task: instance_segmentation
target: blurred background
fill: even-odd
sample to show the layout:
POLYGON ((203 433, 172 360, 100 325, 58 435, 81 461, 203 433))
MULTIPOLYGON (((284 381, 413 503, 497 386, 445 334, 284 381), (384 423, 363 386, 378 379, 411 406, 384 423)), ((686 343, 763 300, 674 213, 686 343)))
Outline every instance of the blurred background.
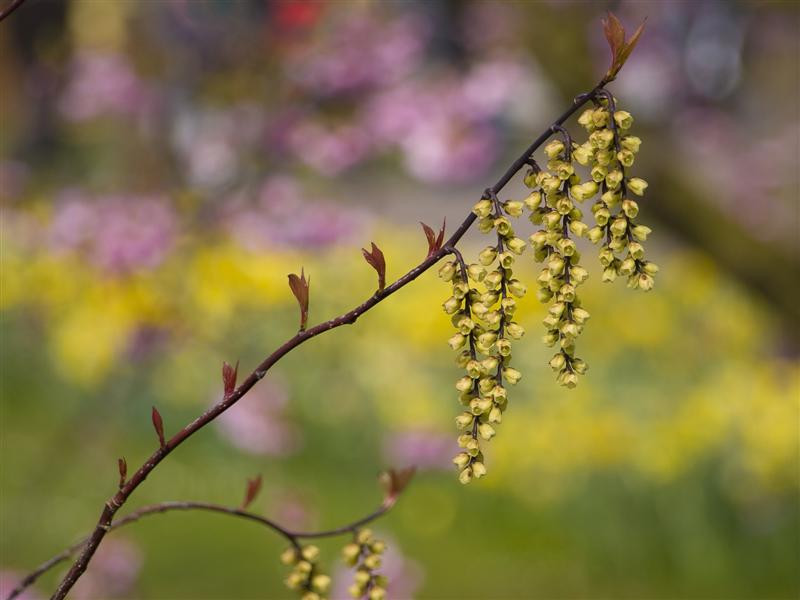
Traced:
MULTIPOLYGON (((634 171, 651 183, 639 219, 653 228, 648 255, 662 267, 654 292, 643 294, 600 283, 596 252, 587 248, 585 304, 594 315, 579 343, 591 370, 575 391, 559 387, 546 364, 551 352, 538 341, 544 309, 531 295, 519 309, 529 335, 515 346, 515 365, 525 374, 488 454, 488 477, 464 488, 453 473, 457 370, 446 342, 451 326, 440 305, 450 291, 431 271, 359 320, 358 325, 323 336, 285 357, 240 404, 173 454, 134 495, 126 509, 165 499, 240 503, 246 478, 261 472, 265 486, 253 508, 296 528, 332 527, 367 513, 381 501, 374 476, 384 467, 418 464, 419 474, 394 511, 375 526, 392 547, 386 567, 392 598, 796 598, 800 592, 800 294, 798 290, 799 23, 797 2, 571 2, 287 2, 199 0, 29 0, 0 26, 0 192, 2 196, 2 369, 0 589, 7 592, 20 576, 88 531, 116 484, 118 456, 137 466, 155 448, 149 407, 158 405, 169 434, 220 397, 220 363, 238 359, 246 372, 296 330, 297 310, 285 277, 303 267, 311 276, 311 322, 329 319, 371 295, 376 279, 358 250, 373 240, 385 251, 390 279, 422 260, 427 249, 418 221, 455 226, 512 159, 581 92, 589 90, 606 70, 609 54, 599 22, 611 7, 631 32, 646 15, 648 28, 612 90, 635 119, 633 132, 644 140, 634 171)), ((280 539, 249 523, 209 514, 158 516, 109 536, 75 592, 74 598, 229 599, 286 598, 280 539)), ((339 598, 348 582, 335 542, 321 544, 339 598)), ((48 597, 61 573, 58 568, 27 594, 29 599, 48 597)), ((475 231, 462 243, 469 256, 483 246, 475 231)), ((527 258, 520 274, 532 284, 536 266, 527 258)), ((524 190, 516 179, 502 197, 521 198, 524 190)))

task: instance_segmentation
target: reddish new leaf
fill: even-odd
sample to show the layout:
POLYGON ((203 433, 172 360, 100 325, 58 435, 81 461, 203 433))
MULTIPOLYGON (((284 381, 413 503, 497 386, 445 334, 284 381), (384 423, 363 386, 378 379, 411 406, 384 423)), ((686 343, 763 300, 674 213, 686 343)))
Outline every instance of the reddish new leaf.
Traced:
POLYGON ((151 415, 154 428, 158 436, 160 447, 163 448, 166 446, 165 436, 164 435, 163 422, 162 418, 158 410, 153 406, 151 415))
POLYGON ((259 475, 252 479, 247 479, 246 490, 244 498, 240 508, 243 510, 245 509, 251 504, 258 494, 262 485, 262 479, 261 475, 259 475))
POLYGON ((604 79, 607 82, 612 81, 624 64, 636 45, 640 36, 644 29, 645 21, 640 25, 630 40, 626 42, 625 37, 625 29, 619 20, 612 12, 608 11, 607 19, 602 20, 603 27, 605 36, 607 40, 612 54, 610 66, 604 79))
POLYGON ((432 228, 423 222, 420 222, 428 242, 428 252, 427 257, 431 256, 440 250, 444 241, 445 230, 446 226, 446 219, 445 219, 441 228, 437 235, 432 228))
POLYGON ((232 394, 235 389, 237 380, 239 361, 237 361, 236 365, 232 367, 228 362, 223 362, 222 373, 224 388, 224 397, 227 398, 232 394))
POLYGON ((304 270, 301 268, 301 275, 291 274, 288 275, 289 285, 299 304, 301 314, 300 331, 304 331, 306 327, 308 319, 309 298, 310 276, 307 280, 304 274, 304 270))
POLYGON ((362 248, 362 253, 365 259, 376 271, 378 275, 378 290, 382 292, 385 287, 386 279, 386 266, 384 254, 373 241, 371 244, 371 251, 362 248))
POLYGON ((407 468, 398 470, 392 469, 385 471, 379 476, 379 480, 384 489, 384 506, 392 506, 396 501, 397 497, 401 494, 415 474, 416 467, 409 467, 407 468))
POLYGON ((126 481, 127 473, 127 460, 123 457, 118 459, 118 469, 120 477, 119 482, 119 488, 123 487, 126 481))

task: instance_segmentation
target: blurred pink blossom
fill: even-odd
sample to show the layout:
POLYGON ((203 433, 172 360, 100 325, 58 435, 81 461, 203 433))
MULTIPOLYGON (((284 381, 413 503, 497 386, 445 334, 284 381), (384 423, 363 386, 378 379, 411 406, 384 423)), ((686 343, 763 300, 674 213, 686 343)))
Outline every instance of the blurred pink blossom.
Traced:
POLYGON ((232 236, 246 247, 255 249, 272 246, 283 246, 307 248, 328 246, 350 236, 361 227, 364 218, 354 209, 305 198, 296 180, 288 176, 278 175, 266 179, 261 186, 255 206, 245 203, 243 197, 233 199, 225 209, 224 221, 232 236))
POLYGON ((360 163, 369 157, 372 147, 368 134, 356 124, 343 124, 337 127, 328 127, 314 121, 302 121, 288 134, 288 143, 291 150, 300 160, 320 173, 327 176, 332 176, 340 173, 360 163))
MULTIPOLYGON (((383 556, 382 566, 376 571, 388 578, 387 597, 394 600, 411 600, 424 580, 424 572, 419 563, 405 556, 400 549, 396 541, 379 533, 375 535, 386 542, 387 548, 383 556)), ((333 587, 331 593, 331 598, 335 599, 350 598, 347 588, 352 584, 353 571, 340 565, 333 574, 333 587)))
POLYGON ((71 596, 78 600, 91 600, 130 597, 138 577, 143 561, 142 555, 137 546, 130 541, 119 537, 108 537, 98 549, 96 554, 92 561, 91 566, 76 584, 71 596))
POLYGON ((287 390, 273 378, 265 380, 244 399, 231 409, 222 414, 215 422, 219 433, 233 446, 247 453, 258 455, 284 456, 295 452, 301 445, 300 434, 286 419, 283 412, 288 400, 287 390))
POLYGON ((160 197, 118 195, 92 198, 76 191, 64 193, 58 200, 48 234, 49 243, 54 249, 84 252, 92 263, 109 272, 118 273, 155 267, 161 262, 172 248, 177 227, 175 215, 170 205, 160 197))
POLYGON ((339 19, 333 22, 309 43, 298 45, 287 58, 285 65, 286 74, 308 90, 324 95, 339 94, 365 88, 385 85, 398 80, 411 71, 419 64, 428 34, 428 23, 415 14, 407 13, 396 16, 389 20, 380 19, 375 14, 353 10, 342 10, 339 19))
POLYGON ((418 429, 392 433, 383 445, 383 454, 386 462, 397 467, 415 466, 419 469, 452 470, 451 458, 458 450, 458 446, 450 435, 418 429))
POLYGON ((124 55, 93 53, 84 51, 75 55, 70 70, 69 82, 59 101, 59 108, 66 118, 75 121, 82 121, 106 114, 115 115, 141 115, 149 108, 153 100, 153 93, 148 87, 136 74, 124 55))

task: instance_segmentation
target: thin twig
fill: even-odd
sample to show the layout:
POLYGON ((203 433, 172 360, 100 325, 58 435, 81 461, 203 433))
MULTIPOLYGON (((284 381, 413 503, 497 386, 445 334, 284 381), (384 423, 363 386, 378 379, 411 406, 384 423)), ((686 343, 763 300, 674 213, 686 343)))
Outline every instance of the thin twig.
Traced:
MULTIPOLYGON (((475 221, 477 216, 471 212, 439 251, 428 257, 397 280, 353 309, 337 317, 300 332, 288 340, 264 360, 242 383, 239 387, 182 429, 152 454, 117 493, 106 502, 94 530, 80 554, 62 580, 51 600, 63 600, 79 578, 85 571, 91 559, 112 523, 113 516, 135 490, 168 454, 192 435, 211 422, 241 399, 266 373, 282 357, 301 344, 318 335, 346 324, 353 324, 364 313, 424 273, 452 250, 475 221)), ((551 125, 512 163, 501 177, 489 190, 495 196, 529 160, 531 156, 552 134, 553 126, 562 124, 597 93, 600 86, 596 86, 593 90, 574 99, 571 106, 551 125)))
MULTIPOLYGON (((210 503, 182 501, 168 501, 143 507, 122 518, 115 521, 109 526, 108 531, 115 530, 138 521, 147 516, 175 511, 203 510, 233 516, 256 522, 274 531, 286 539, 296 548, 300 549, 300 540, 305 539, 331 537, 354 532, 360 527, 380 517, 390 510, 393 504, 382 504, 379 508, 368 515, 346 525, 333 529, 314 532, 296 532, 288 529, 269 519, 257 514, 237 508, 210 503)), ((22 579, 16 587, 11 591, 5 600, 13 600, 45 573, 57 565, 65 561, 88 542, 88 535, 42 564, 22 579)))
POLYGON ((4 9, 0 11, 0 23, 11 14, 24 3, 25 0, 12 0, 8 6, 4 9))

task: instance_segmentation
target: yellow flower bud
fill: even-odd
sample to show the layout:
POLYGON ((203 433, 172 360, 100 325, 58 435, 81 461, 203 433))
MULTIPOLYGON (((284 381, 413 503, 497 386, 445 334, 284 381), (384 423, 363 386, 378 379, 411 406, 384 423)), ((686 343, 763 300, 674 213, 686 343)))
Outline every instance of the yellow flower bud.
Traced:
POLYGON ((465 429, 469 428, 472 424, 474 416, 470 413, 462 413, 456 417, 456 424, 458 429, 465 429))
POLYGON ((562 369, 566 363, 565 357, 563 353, 559 352, 553 356, 549 362, 549 366, 555 371, 562 369))
POLYGON ((594 148, 588 142, 576 147, 573 150, 573 156, 574 160, 583 166, 588 166, 594 157, 594 148))
POLYGON ((645 241, 652 230, 648 227, 643 225, 637 225, 632 228, 631 232, 634 238, 640 241, 645 241))
POLYGON ((546 346, 551 347, 559 340, 560 336, 557 330, 551 330, 542 337, 542 341, 546 346))
POLYGON ((587 279, 589 274, 586 269, 578 265, 570 266, 569 272, 571 280, 573 281, 576 286, 582 283, 587 279))
POLYGON ((622 171, 618 169, 614 169, 607 174, 605 178, 606 184, 611 190, 615 190, 620 187, 621 183, 623 179, 623 175, 622 171))
POLYGON ((627 219, 618 217, 611 223, 610 229, 613 236, 620 237, 624 235, 627 227, 627 219))
POLYGON ((573 256, 576 252, 577 248, 576 247, 575 242, 570 239, 566 238, 562 238, 558 243, 558 250, 565 256, 573 256))
POLYGON ((371 554, 364 559, 363 563, 368 569, 373 570, 380 568, 382 560, 380 556, 375 554, 371 554))
POLYGON ((321 600, 321 599, 320 595, 312 591, 310 591, 305 593, 301 596, 301 600, 321 600))
POLYGON ((609 115, 608 111, 601 107, 593 110, 592 115, 592 122, 595 128, 597 129, 605 127, 609 121, 609 115))
POLYGON ((536 178, 536 174, 533 169, 529 169, 523 178, 523 182, 526 187, 531 188, 535 188, 538 184, 536 178))
POLYGON ((536 209, 541 203, 541 195, 539 191, 534 191, 529 194, 523 201, 523 202, 528 209, 532 211, 536 209))
POLYGON ((466 344, 467 338, 463 335, 459 333, 452 336, 448 341, 449 346, 453 350, 457 350, 461 348, 466 344))
POLYGON ((476 379, 480 377, 481 372, 480 363, 476 360, 470 360, 467 365, 466 368, 467 375, 472 379, 476 379))
POLYGON ((324 594, 330 587, 331 579, 328 575, 323 574, 319 574, 312 578, 312 586, 314 590, 320 593, 324 594))
POLYGON ((631 242, 628 246, 629 255, 638 260, 644 258, 644 249, 642 245, 638 242, 631 242))
POLYGON ((607 149, 612 143, 614 138, 612 131, 608 129, 602 129, 600 130, 596 130, 590 134, 589 141, 593 147, 599 150, 607 149))
POLYGON ((643 264, 643 268, 644 272, 651 276, 656 274, 659 270, 659 266, 654 263, 648 261, 643 264))
POLYGON ((605 232, 600 226, 591 228, 587 233, 587 238, 593 243, 597 243, 603 239, 605 232))
POLYGON ((356 584, 363 588, 368 584, 371 579, 371 575, 368 570, 362 568, 355 572, 354 579, 356 584))
POLYGON ((558 379, 559 383, 564 386, 571 389, 577 386, 578 380, 576 373, 564 372, 558 379))
POLYGON ((601 227, 605 226, 608 222, 610 218, 610 212, 607 208, 603 207, 596 210, 594 214, 597 225, 601 227))
POLYGON ((622 261, 618 270, 620 275, 626 276, 631 275, 635 271, 636 267, 635 261, 632 257, 628 257, 622 261))
POLYGON ((496 259, 497 255, 497 250, 495 246, 490 246, 485 248, 480 252, 479 257, 479 261, 481 265, 486 266, 490 265, 496 259))
POLYGON ((504 298, 501 302, 501 308, 505 316, 512 317, 517 307, 516 302, 513 298, 504 298))
POLYGON ((514 255, 510 252, 504 252, 499 255, 499 260, 502 267, 506 269, 510 269, 514 263, 514 255))
POLYGON ((315 562, 318 557, 320 552, 318 547, 314 545, 307 545, 302 550, 302 555, 304 559, 310 562, 315 562))
POLYGON ((496 433, 495 429, 487 423, 483 423, 478 426, 478 432, 482 439, 488 441, 492 439, 496 433))
POLYGON ((619 128, 624 130, 629 129, 633 122, 633 119, 630 113, 626 111, 614 111, 614 119, 616 124, 619 128))
POLYGON ((495 270, 485 275, 484 282, 488 288, 493 290, 498 288, 503 278, 503 274, 500 270, 495 270))
POLYGON ((502 412, 499 407, 495 406, 490 410, 488 417, 488 422, 490 423, 497 424, 501 423, 502 419, 502 412))
POLYGON ((537 290, 536 296, 538 301, 542 303, 546 303, 550 301, 553 295, 549 288, 541 288, 537 290))
POLYGON ((617 158, 621 164, 625 167, 630 167, 634 164, 635 156, 633 152, 626 149, 624 149, 617 153, 617 158))
POLYGON ((295 565, 295 571, 304 575, 309 574, 313 568, 311 562, 306 561, 302 560, 295 565))
POLYGON ((386 600, 386 590, 381 587, 373 587, 369 593, 369 600, 386 600))
POLYGON ((630 191, 639 196, 643 195, 645 190, 648 186, 648 184, 645 180, 635 177, 628 180, 627 186, 630 191))
POLYGON ((562 297, 564 301, 569 303, 574 302, 575 298, 575 289, 573 285, 569 284, 566 284, 561 287, 559 294, 562 297))
POLYGON ((617 276, 617 269, 611 266, 604 269, 601 280, 605 283, 609 283, 614 281, 617 276))
POLYGON ((590 175, 595 183, 600 183, 605 180, 608 172, 607 168, 599 165, 595 165, 591 170, 590 175))
POLYGON ((551 140, 544 148, 544 153, 551 159, 557 158, 561 154, 565 151, 565 147, 562 141, 558 140, 551 140))
MULTIPOLYGON (((467 392, 472 389, 473 384, 471 377, 461 377, 456 383, 456 389, 461 392, 467 392)), ((469 369, 469 362, 468 367, 469 369)))
POLYGON ((488 199, 483 199, 476 203, 473 207, 473 211, 479 218, 483 218, 487 217, 491 214, 493 206, 491 201, 488 199))
POLYGON ((494 229, 494 218, 491 216, 484 218, 480 219, 478 223, 478 228, 481 233, 486 234, 490 232, 494 229))
POLYGON ((572 360, 572 367, 575 372, 581 375, 585 374, 588 369, 588 365, 581 359, 577 358, 572 360))
POLYGON ((522 254, 526 246, 526 242, 520 238, 514 237, 506 242, 506 246, 513 252, 518 255, 522 254))
POLYGON ((461 471, 459 475, 459 479, 460 483, 465 484, 465 485, 471 482, 472 478, 472 471, 469 466, 461 471))
POLYGON ((519 201, 513 201, 509 200, 503 204, 503 210, 510 216, 514 217, 518 217, 522 215, 524 206, 523 202, 519 201))
POLYGON ((473 476, 477 479, 483 477, 486 473, 486 468, 483 462, 476 461, 472 463, 473 476))
POLYGON ((520 339, 525 333, 524 329, 521 325, 512 322, 506 325, 506 333, 513 339, 520 339))
POLYGON ((601 195, 601 201, 605 204, 607 208, 612 208, 616 206, 621 198, 620 191, 618 190, 608 190, 601 195))
POLYGON ((512 279, 507 282, 507 290, 514 296, 518 298, 522 298, 526 294, 527 290, 526 286, 521 282, 517 279, 512 279))
POLYGON ((563 336, 570 338, 576 338, 580 333, 577 324, 572 322, 564 322, 561 326, 560 330, 563 336))
POLYGON ((552 277, 553 276, 557 276, 563 272, 565 264, 564 260, 557 254, 553 254, 548 262, 548 269, 552 277))
POLYGON ((456 271, 454 262, 448 261, 443 264, 438 270, 438 274, 441 279, 445 281, 451 281, 456 271))
POLYGON ((638 203, 636 201, 628 199, 624 199, 622 203, 622 209, 624 213, 628 218, 633 219, 638 215, 639 209, 638 203))
POLYGON ((638 286, 640 290, 646 291, 650 291, 653 287, 654 283, 654 279, 649 275, 645 273, 640 273, 638 280, 638 286))
POLYGON ((543 220, 544 225, 548 228, 552 229, 560 227, 561 219, 561 215, 556 211, 552 211, 545 214, 543 220))
POLYGON ((360 554, 360 546, 355 543, 348 543, 342 550, 342 554, 344 559, 347 564, 352 566, 357 559, 360 554))
POLYGON ((443 303, 443 307, 444 311, 448 314, 454 314, 460 310, 461 306, 461 301, 452 296, 443 303))
POLYGON ((621 138, 620 143, 621 147, 633 153, 638 153, 641 143, 641 139, 635 136, 625 136, 621 138))
POLYGON ((511 345, 509 341, 505 339, 499 339, 495 344, 496 349, 500 355, 505 357, 510 356, 511 352, 511 345))
POLYGON ((584 110, 581 114, 578 119, 578 123, 590 132, 594 130, 595 126, 594 125, 593 116, 594 110, 591 108, 589 108, 584 110))
POLYGON ((454 457, 453 462, 460 470, 464 469, 469 463, 471 457, 466 453, 460 453, 454 457))
POLYGON ((502 371, 503 378, 511 384, 515 385, 522 379, 522 374, 517 370, 511 367, 505 367, 502 371))
POLYGON ((578 308, 573 308, 572 312, 572 316, 576 323, 580 324, 580 325, 584 324, 586 320, 590 319, 590 313, 583 308, 577 307, 578 308))
POLYGON ((356 584, 352 584, 352 585, 348 587, 348 592, 351 598, 358 599, 363 595, 362 588, 356 584))
POLYGON ((290 547, 283 551, 280 557, 281 562, 286 565, 292 565, 296 563, 298 559, 298 555, 297 551, 294 547, 290 547))

